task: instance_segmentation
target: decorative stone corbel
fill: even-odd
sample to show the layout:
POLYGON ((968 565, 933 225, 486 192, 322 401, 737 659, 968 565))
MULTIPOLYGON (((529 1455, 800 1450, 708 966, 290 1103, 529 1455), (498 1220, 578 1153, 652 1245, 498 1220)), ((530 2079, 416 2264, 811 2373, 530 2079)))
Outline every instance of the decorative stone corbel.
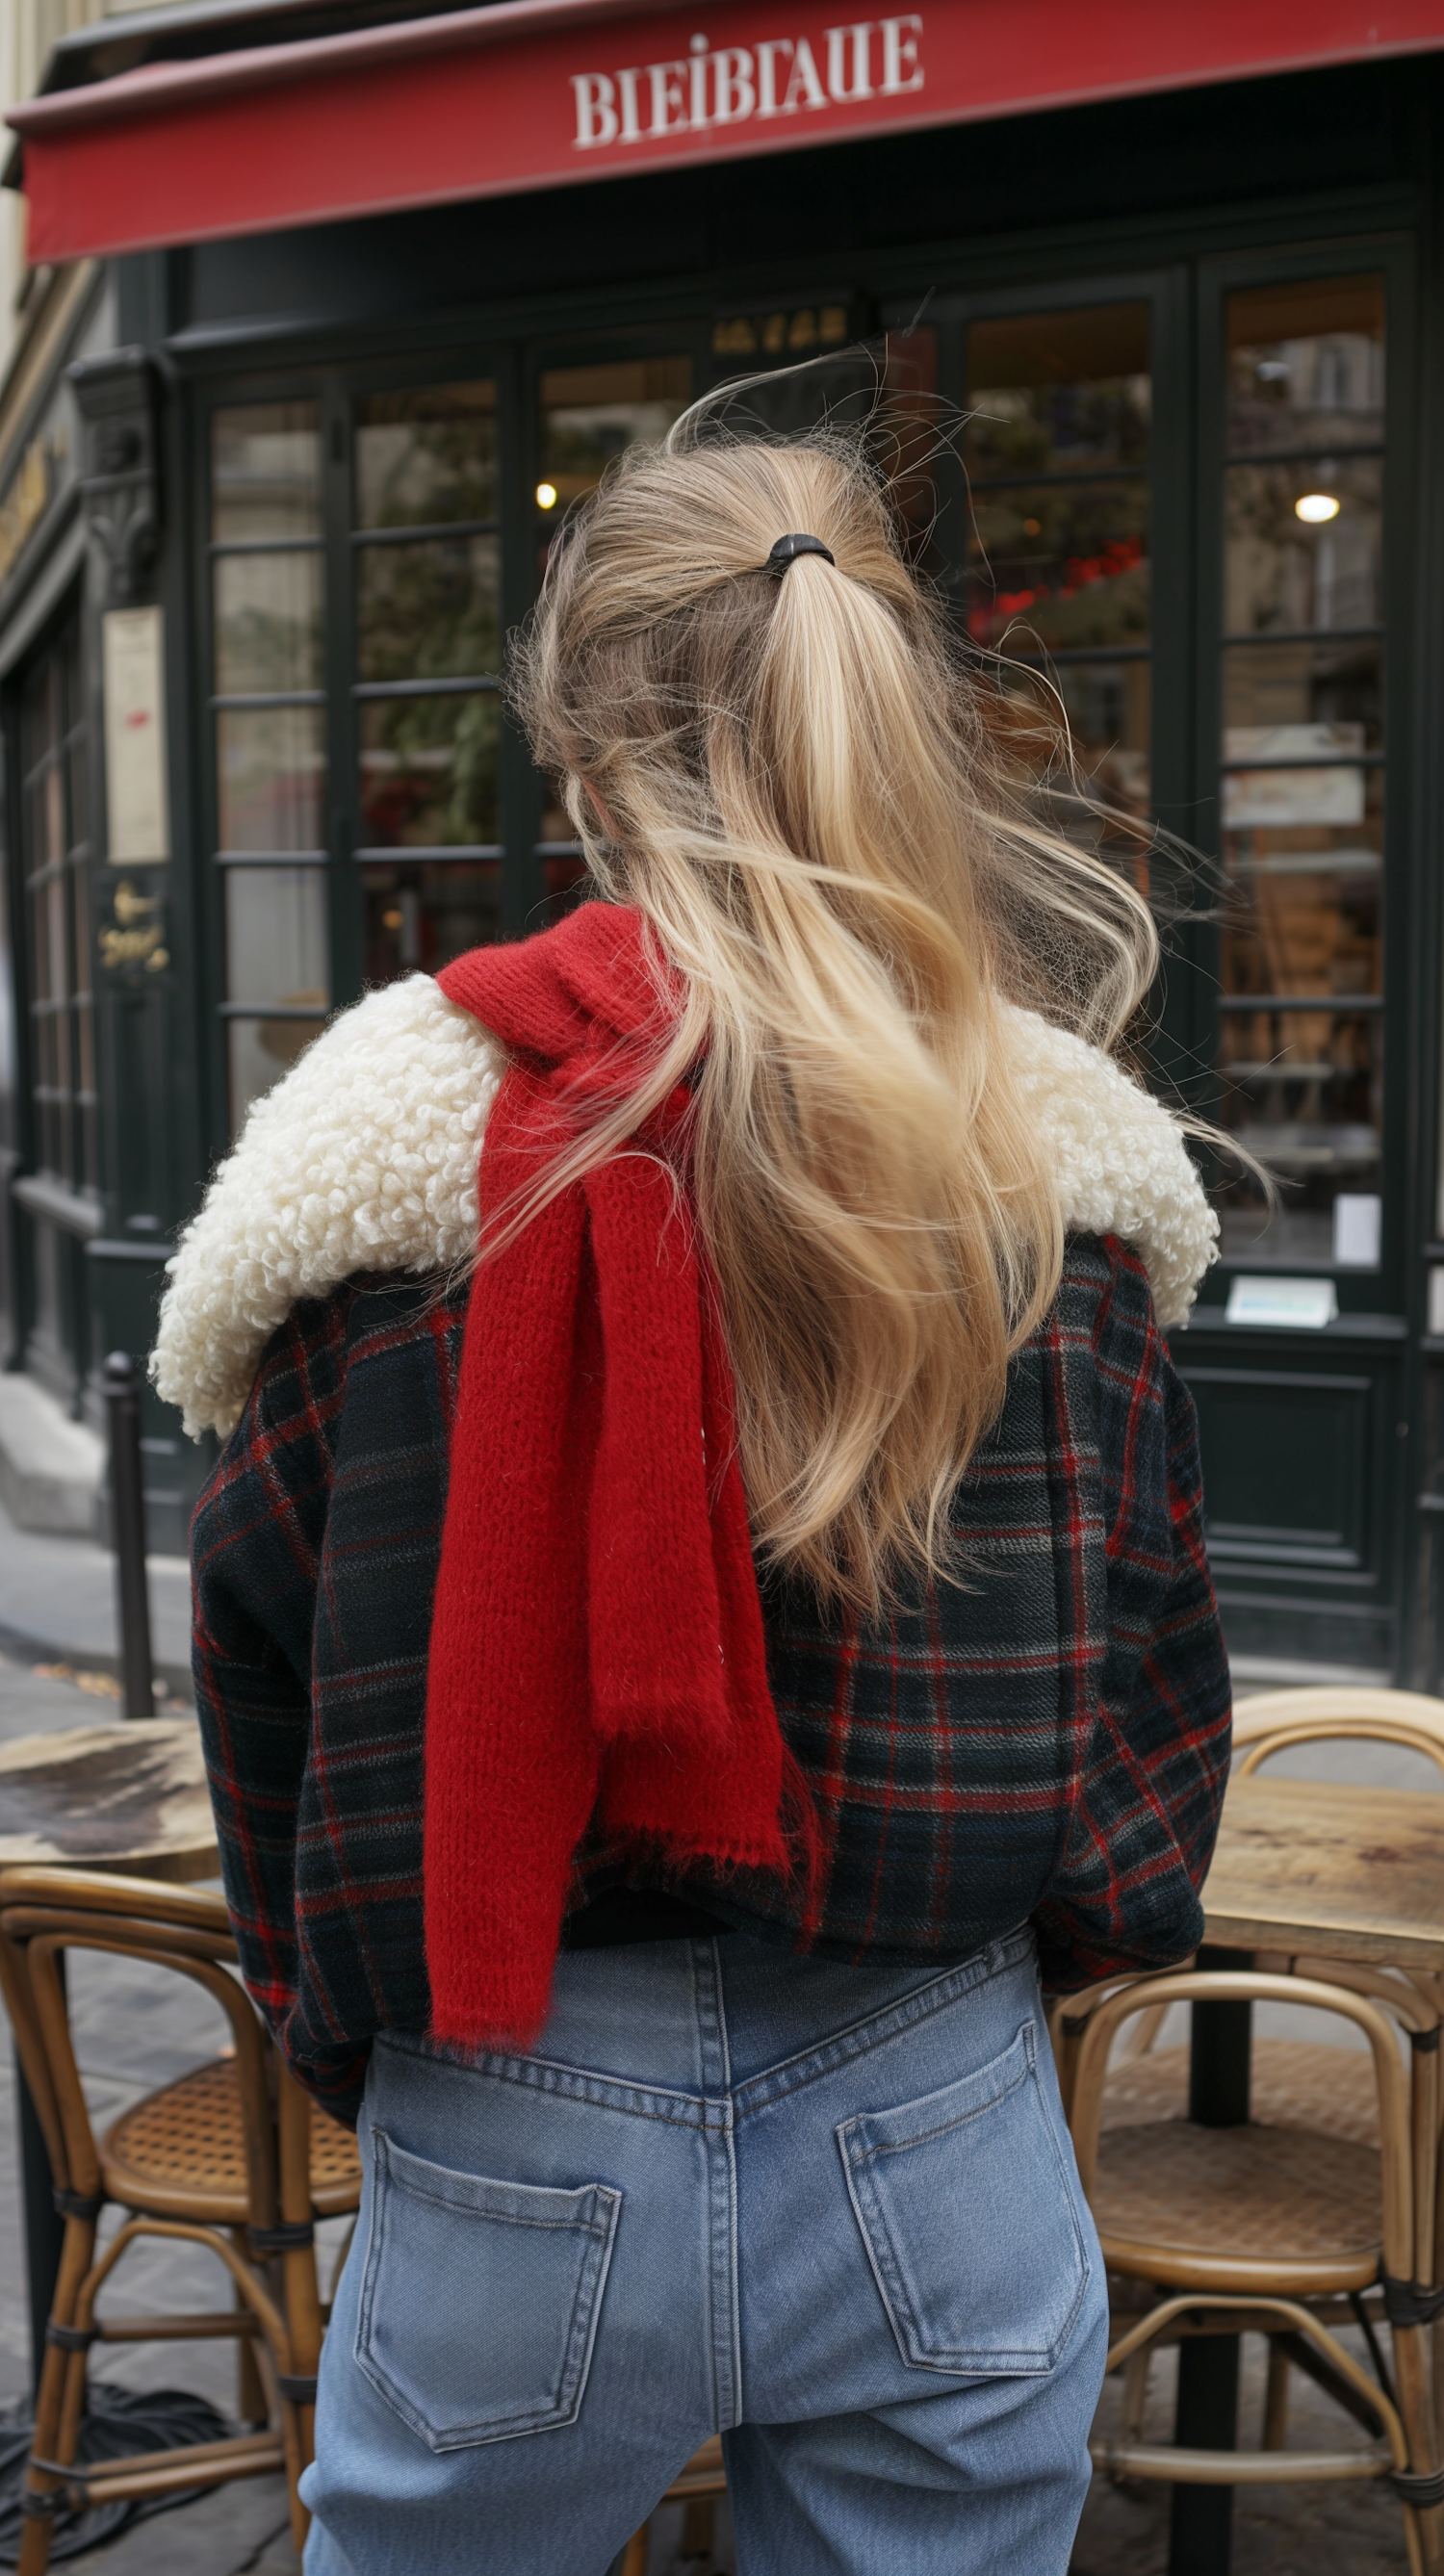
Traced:
POLYGON ((91 536, 106 566, 106 606, 123 607, 136 604, 144 595, 160 541, 160 510, 156 423, 156 378, 153 363, 144 349, 133 345, 75 363, 68 372, 84 422, 85 450, 81 485, 91 536))

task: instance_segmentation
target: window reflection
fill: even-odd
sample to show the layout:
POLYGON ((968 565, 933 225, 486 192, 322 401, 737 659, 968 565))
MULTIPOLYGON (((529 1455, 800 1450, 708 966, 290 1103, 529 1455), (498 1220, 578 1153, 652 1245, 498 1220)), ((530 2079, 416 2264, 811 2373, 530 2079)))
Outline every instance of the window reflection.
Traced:
POLYGON ((975 493, 971 631, 977 642, 1005 649, 1010 628, 1021 626, 1021 650, 1144 643, 1149 637, 1148 487, 1145 481, 1120 484, 1090 481, 981 491, 975 493))
POLYGON ((692 362, 686 354, 626 362, 545 371, 541 376, 538 511, 546 540, 567 507, 595 488, 608 463, 632 443, 658 443, 692 400, 692 362))
POLYGON ((878 458, 901 516, 909 558, 932 577, 946 583, 950 570, 940 538, 939 511, 947 506, 937 478, 948 470, 948 456, 942 444, 948 437, 941 400, 939 332, 933 325, 917 324, 887 336, 882 414, 875 431, 878 458))
POLYGON ((330 1002, 325 876, 320 868, 267 867, 232 867, 225 871, 227 940, 233 998, 248 1003, 270 1002, 324 1012, 330 1002))
POLYGON ((496 697, 445 695, 365 701, 361 708, 361 799, 364 846, 370 849, 396 847, 455 847, 497 843, 498 833, 497 791, 500 720, 496 697))
POLYGON ((214 569, 215 625, 215 684, 218 695, 314 691, 321 686, 321 560, 319 552, 247 552, 218 556, 214 569))
POLYGON ((493 526, 496 504, 495 386, 481 381, 376 394, 358 403, 356 418, 356 716, 359 762, 359 846, 363 868, 365 976, 371 984, 443 964, 463 949, 500 936, 500 872, 489 856, 499 845, 500 707, 492 681, 500 662, 500 554, 493 526), (431 861, 429 852, 475 855, 431 861))
POLYGON ((966 581, 966 627, 976 643, 1003 656, 1009 668, 1005 728, 1021 769, 1055 822, 1138 867, 1137 843, 1119 827, 1084 817, 1051 737, 1061 710, 1067 721, 1078 771, 1093 796, 1144 823, 1150 810, 1151 629, 1149 556, 1151 395, 1148 306, 1132 302, 995 318, 971 324, 965 337, 971 518, 966 581))
POLYGON ((1373 446, 1383 443, 1385 297, 1382 277, 1299 281, 1234 295, 1229 303, 1228 440, 1233 453, 1305 448, 1373 446))
POLYGON ((1221 1117, 1276 1173, 1283 1204, 1271 1222, 1258 1189, 1244 1181, 1228 1188, 1222 1215, 1225 1256, 1284 1265, 1367 1266, 1377 1259, 1381 1186, 1384 782, 1380 571, 1382 458, 1360 453, 1383 435, 1383 282, 1370 278, 1305 282, 1232 297, 1229 308, 1228 436, 1232 447, 1271 459, 1226 469, 1225 625, 1235 638, 1279 634, 1289 641, 1224 645, 1221 817, 1228 894, 1221 955, 1221 1117))
POLYGON ((443 862, 368 864, 364 870, 366 977, 369 984, 382 984, 414 971, 434 972, 471 947, 498 940, 501 930, 501 870, 497 862, 479 864, 443 862))
MULTIPOLYGON (((21 848, 30 948, 29 1001, 32 1049, 32 1102, 37 1166, 74 1187, 90 1191, 98 1186, 92 948, 84 801, 84 698, 78 624, 73 616, 23 682, 19 712, 21 848)), ((58 1308, 48 1310, 63 1346, 58 1308)), ((49 1230, 41 1227, 35 1234, 36 1255, 49 1230)))
POLYGON ((320 537, 320 436, 318 406, 312 401, 219 408, 212 416, 212 539, 216 542, 258 542, 320 537))
MULTIPOLYGON (((321 436, 318 404, 299 402, 222 407, 211 416, 213 673, 219 855, 318 852, 324 845, 325 744, 322 675, 321 436)), ((320 867, 226 867, 224 885, 228 1067, 232 1129, 313 1038, 330 1002, 326 877, 320 867)))
MULTIPOLYGON (((543 570, 568 506, 595 490, 607 465, 633 443, 658 443, 692 400, 693 374, 691 357, 679 354, 649 359, 543 371, 538 387, 538 481, 535 494, 538 534, 538 570, 543 570)), ((544 783, 539 846, 547 913, 554 915, 575 899, 586 873, 554 780, 544 783)))
POLYGON ((1245 729, 1305 725, 1355 729, 1338 739, 1373 752, 1382 742, 1381 647, 1375 638, 1336 642, 1311 640, 1229 645, 1224 652, 1224 755, 1227 760, 1248 756, 1241 743, 1245 729))
POLYGON ((323 845, 323 803, 325 768, 323 713, 319 707, 281 707, 221 710, 216 717, 220 843, 223 852, 317 850, 323 845))
POLYGON ((495 673, 500 663, 499 540, 490 534, 361 548, 357 565, 358 675, 364 682, 495 673))
POLYGON ((488 381, 399 390, 365 397, 356 408, 356 493, 358 526, 363 530, 493 519, 496 508, 495 384, 488 381))
POLYGON ((1148 307, 1133 303, 1006 317, 974 323, 968 331, 968 463, 975 479, 1100 471, 1121 466, 1147 467, 1151 409, 1148 307))
POLYGON ((1380 461, 1323 459, 1291 463, 1232 467, 1227 477, 1226 626, 1233 634, 1277 630, 1345 630, 1374 625, 1379 621, 1380 461), (1299 516, 1299 503, 1335 504, 1331 518, 1311 521, 1299 516))

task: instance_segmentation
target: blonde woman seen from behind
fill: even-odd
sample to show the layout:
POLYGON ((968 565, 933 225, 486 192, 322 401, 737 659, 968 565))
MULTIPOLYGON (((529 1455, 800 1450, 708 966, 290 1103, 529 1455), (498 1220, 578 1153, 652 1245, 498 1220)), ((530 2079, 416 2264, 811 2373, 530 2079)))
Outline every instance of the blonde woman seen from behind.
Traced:
POLYGON ((180 1251, 155 1358, 160 1389, 228 1442, 195 1519, 196 1679, 246 1978, 302 2082, 360 2130, 366 2197, 322 2357, 307 2575, 601 2576, 693 2450, 721 2431, 743 2576, 1063 2576, 1086 2485, 1107 2298, 1053 2077, 1038 1993, 1189 1953, 1227 1769, 1229 1683, 1203 1549, 1194 1415, 1161 1334, 1186 1316, 1216 1231, 1177 1124, 1113 1059, 1156 963, 1151 919, 1129 885, 1018 802, 984 697, 902 554, 886 489, 846 441, 735 438, 702 406, 659 448, 621 457, 556 551, 510 685, 540 763, 563 779, 593 898, 548 932, 366 996, 257 1108, 180 1251))

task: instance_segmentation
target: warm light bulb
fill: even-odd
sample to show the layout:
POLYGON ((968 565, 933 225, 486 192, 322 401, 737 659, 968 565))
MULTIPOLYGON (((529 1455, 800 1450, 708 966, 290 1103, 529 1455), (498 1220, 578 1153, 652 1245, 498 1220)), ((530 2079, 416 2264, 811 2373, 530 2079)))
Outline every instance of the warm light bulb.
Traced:
POLYGON ((535 496, 538 507, 546 512, 555 507, 558 499, 557 488, 550 482, 544 481, 537 484, 535 496))
POLYGON ((1313 492, 1300 496, 1295 503, 1295 514, 1301 521, 1311 525, 1323 524, 1335 518, 1339 513, 1341 505, 1337 497, 1325 493, 1313 492))

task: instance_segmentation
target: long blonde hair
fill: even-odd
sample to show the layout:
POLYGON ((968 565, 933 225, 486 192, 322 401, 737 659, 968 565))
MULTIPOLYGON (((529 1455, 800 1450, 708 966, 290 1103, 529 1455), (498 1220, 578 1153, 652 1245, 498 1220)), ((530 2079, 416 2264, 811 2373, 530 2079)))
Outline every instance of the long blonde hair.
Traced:
POLYGON ((823 1596, 872 1612, 907 1573, 947 1571, 952 1492, 1003 1401, 1008 1360, 1051 1306, 1060 1274, 1063 1226, 1054 1175, 1022 1101, 1000 1006, 1011 999, 1111 1046, 1152 980, 1157 944, 1147 905, 1125 878, 1037 818, 1009 787, 1007 758, 936 602, 905 562, 886 487, 858 442, 825 432, 792 442, 729 434, 702 404, 657 447, 623 453, 554 551, 540 603, 513 659, 512 696, 542 765, 558 775, 598 889, 640 909, 687 993, 680 1023, 642 1088, 574 1140, 517 1216, 614 1151, 691 1067, 693 1189, 737 1383, 739 1458, 763 1560, 809 1576, 823 1596), (836 559, 802 555, 780 579, 764 568, 775 538, 799 530, 820 537, 836 559))

